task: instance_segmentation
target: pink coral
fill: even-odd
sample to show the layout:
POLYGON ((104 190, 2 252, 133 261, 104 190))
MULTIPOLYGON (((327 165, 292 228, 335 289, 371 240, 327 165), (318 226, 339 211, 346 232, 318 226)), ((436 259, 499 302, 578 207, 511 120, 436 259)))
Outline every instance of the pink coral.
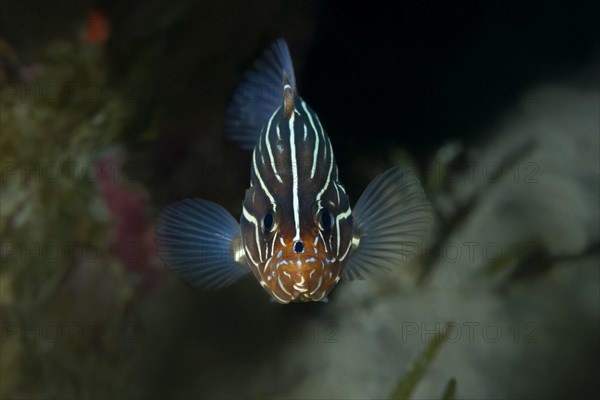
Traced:
POLYGON ((95 180, 102 193, 105 202, 113 221, 113 235, 111 243, 111 253, 123 264, 127 271, 134 273, 141 279, 141 288, 143 292, 149 291, 156 285, 157 281, 163 270, 159 267, 160 263, 156 254, 156 246, 154 238, 154 228, 148 215, 149 201, 149 196, 147 192, 141 189, 134 189, 123 184, 124 178, 122 171, 123 159, 117 155, 110 155, 101 159, 95 170, 95 180))

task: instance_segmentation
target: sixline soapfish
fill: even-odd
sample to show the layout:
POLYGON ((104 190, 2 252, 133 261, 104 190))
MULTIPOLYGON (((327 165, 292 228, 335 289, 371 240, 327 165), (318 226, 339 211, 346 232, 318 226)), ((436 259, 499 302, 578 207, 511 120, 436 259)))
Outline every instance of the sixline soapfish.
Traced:
POLYGON ((409 251, 426 239, 431 223, 431 209, 417 178, 404 172, 399 168, 393 168, 372 180, 352 210, 345 188, 340 182, 331 143, 318 117, 298 94, 292 62, 286 42, 280 38, 257 60, 235 91, 226 115, 226 127, 229 137, 247 149, 253 149, 250 187, 246 191, 239 224, 221 205, 202 199, 185 199, 168 206, 159 217, 157 228, 158 254, 170 269, 194 286, 217 289, 231 284, 251 271, 263 288, 279 303, 299 301, 327 301, 327 295, 341 279, 361 279, 378 270, 388 270, 406 261, 409 251))

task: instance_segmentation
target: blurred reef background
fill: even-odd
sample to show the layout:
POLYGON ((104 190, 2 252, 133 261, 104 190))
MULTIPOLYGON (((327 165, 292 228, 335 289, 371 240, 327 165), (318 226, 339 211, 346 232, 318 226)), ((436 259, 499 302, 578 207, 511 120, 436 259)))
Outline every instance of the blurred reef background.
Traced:
POLYGON ((338 2, 296 1, 202 1, 14 0, 1 3, 0 22, 0 399, 91 398, 395 398, 598 398, 600 366, 600 31, 593 2, 399 2, 393 9, 338 2), (300 93, 319 115, 331 139, 343 182, 354 202, 374 176, 397 164, 418 174, 435 209, 436 221, 430 244, 415 250, 415 257, 388 275, 338 285, 327 304, 273 305, 251 276, 218 293, 194 290, 173 276, 155 255, 154 220, 162 208, 178 198, 199 197, 218 202, 238 217, 249 176, 250 155, 224 139, 224 112, 235 85, 256 56, 278 36, 287 39, 295 64, 300 93))

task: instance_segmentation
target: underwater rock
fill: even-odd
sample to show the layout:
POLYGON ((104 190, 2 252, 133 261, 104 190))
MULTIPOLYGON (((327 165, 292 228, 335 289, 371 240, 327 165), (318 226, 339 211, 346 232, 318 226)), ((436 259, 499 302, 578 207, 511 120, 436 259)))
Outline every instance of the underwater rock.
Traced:
POLYGON ((499 269, 505 269, 501 275, 510 275, 532 263, 519 263, 533 254, 542 254, 543 258, 574 257, 599 245, 600 237, 599 218, 600 190, 598 183, 600 179, 599 94, 597 90, 565 85, 551 85, 531 91, 524 95, 519 106, 498 124, 487 144, 468 150, 462 173, 456 175, 447 189, 438 193, 432 200, 445 221, 452 221, 452 229, 439 239, 436 247, 426 253, 432 269, 431 283, 436 286, 460 286, 483 274, 497 274, 499 269))

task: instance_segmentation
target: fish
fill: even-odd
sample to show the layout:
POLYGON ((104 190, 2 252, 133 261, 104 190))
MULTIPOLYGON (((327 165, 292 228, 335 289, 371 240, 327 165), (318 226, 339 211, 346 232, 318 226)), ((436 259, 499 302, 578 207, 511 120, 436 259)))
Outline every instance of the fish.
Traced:
POLYGON ((157 244, 159 256, 172 271, 193 286, 213 291, 228 286, 251 273, 273 301, 283 304, 294 302, 327 302, 330 293, 340 280, 364 279, 377 273, 391 270, 405 263, 420 245, 426 241, 432 224, 432 210, 417 177, 396 166, 375 178, 367 187, 352 209, 348 194, 340 179, 332 144, 318 116, 298 93, 293 65, 288 46, 284 39, 278 39, 257 59, 234 91, 226 112, 225 125, 227 137, 252 152, 250 183, 242 203, 239 223, 223 206, 204 199, 190 198, 177 201, 169 206, 159 215, 157 223, 157 244))

